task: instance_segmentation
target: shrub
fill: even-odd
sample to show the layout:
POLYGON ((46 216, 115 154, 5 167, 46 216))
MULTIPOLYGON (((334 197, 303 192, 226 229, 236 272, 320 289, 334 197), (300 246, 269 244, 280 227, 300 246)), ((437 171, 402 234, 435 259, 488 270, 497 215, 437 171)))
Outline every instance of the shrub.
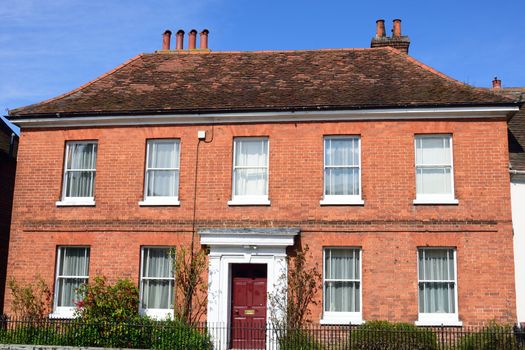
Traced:
POLYGON ((459 350, 487 350, 510 349, 519 348, 514 335, 513 332, 512 326, 500 325, 493 323, 490 325, 475 333, 472 333, 459 338, 454 349, 459 350))
POLYGON ((292 330, 288 330, 285 334, 278 335, 279 347, 280 350, 322 350, 323 346, 314 337, 309 334, 307 330, 299 329, 292 330))
POLYGON ((91 283, 82 285, 77 290, 79 301, 77 305, 76 315, 84 322, 93 323, 100 323, 109 322, 113 323, 138 321, 139 316, 138 312, 139 300, 139 290, 132 282, 127 279, 117 281, 115 285, 108 284, 105 277, 95 277, 91 283))
POLYGON ((370 321, 350 332, 350 337, 349 341, 352 349, 371 350, 395 350, 399 349, 430 350, 437 349, 437 336, 430 330, 416 327, 415 325, 403 323, 392 323, 385 321, 370 321))
POLYGON ((14 278, 10 279, 8 283, 9 288, 13 297, 12 308, 15 317, 26 321, 31 320, 38 320, 46 318, 51 309, 51 292, 48 286, 40 276, 37 276, 33 282, 25 286, 20 285, 14 278))
POLYGON ((164 321, 159 321, 153 328, 151 349, 186 349, 205 350, 213 348, 212 343, 205 329, 201 330, 198 329, 194 326, 188 325, 186 322, 178 320, 168 320, 164 321))

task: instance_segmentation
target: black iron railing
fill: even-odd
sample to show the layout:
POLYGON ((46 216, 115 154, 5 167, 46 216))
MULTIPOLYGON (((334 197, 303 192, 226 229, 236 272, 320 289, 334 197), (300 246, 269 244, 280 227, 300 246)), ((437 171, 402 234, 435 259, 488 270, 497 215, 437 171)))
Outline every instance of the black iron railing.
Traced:
POLYGON ((497 350, 525 349, 525 328, 492 325, 484 328, 458 328, 436 327, 432 328, 398 327, 394 329, 385 329, 366 326, 338 326, 310 325, 297 329, 243 325, 233 329, 224 325, 202 324, 190 326, 179 321, 157 321, 146 319, 122 323, 98 322, 86 322, 77 319, 71 320, 52 319, 24 320, 9 318, 0 318, 0 344, 54 345, 92 347, 150 349, 213 349, 224 350, 233 348, 239 349, 312 350, 342 350, 346 349, 369 350, 497 350))

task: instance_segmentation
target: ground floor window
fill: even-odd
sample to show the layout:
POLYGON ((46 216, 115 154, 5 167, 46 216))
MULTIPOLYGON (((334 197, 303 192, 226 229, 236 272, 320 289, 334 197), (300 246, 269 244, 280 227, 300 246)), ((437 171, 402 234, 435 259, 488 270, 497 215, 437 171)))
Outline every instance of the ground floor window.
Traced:
POLYGON ((148 314, 154 315, 156 310, 162 310, 161 313, 173 309, 174 295, 174 288, 173 257, 174 249, 169 247, 143 247, 141 255, 141 284, 140 288, 141 298, 141 309, 148 314))
POLYGON ((455 249, 449 248, 420 248, 418 251, 418 276, 419 298, 419 321, 426 321, 432 324, 445 324, 449 321, 457 321, 457 284, 456 261, 456 253, 455 249))
POLYGON ((59 247, 57 253, 57 262, 55 296, 55 312, 71 313, 77 301, 76 289, 81 285, 88 282, 89 274, 89 261, 90 251, 89 247, 59 247))
POLYGON ((354 323, 361 322, 361 250, 357 248, 337 248, 324 248, 324 312, 323 319, 330 323, 331 320, 347 323, 351 322, 354 323))

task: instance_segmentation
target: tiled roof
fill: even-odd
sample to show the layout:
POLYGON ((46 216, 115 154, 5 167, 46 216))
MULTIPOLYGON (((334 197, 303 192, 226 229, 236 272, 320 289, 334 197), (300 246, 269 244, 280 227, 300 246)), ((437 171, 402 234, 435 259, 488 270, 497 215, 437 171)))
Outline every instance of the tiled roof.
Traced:
POLYGON ((513 103, 510 99, 483 89, 475 88, 451 79, 395 49, 388 48, 241 52, 158 52, 139 55, 110 72, 79 88, 63 95, 43 102, 9 111, 11 116, 25 116, 84 115, 206 112, 340 109, 495 105, 513 103))
POLYGON ((518 87, 514 88, 508 88, 498 89, 498 92, 510 97, 523 104, 520 110, 508 123, 508 132, 509 154, 511 166, 513 170, 525 171, 525 87, 518 87))

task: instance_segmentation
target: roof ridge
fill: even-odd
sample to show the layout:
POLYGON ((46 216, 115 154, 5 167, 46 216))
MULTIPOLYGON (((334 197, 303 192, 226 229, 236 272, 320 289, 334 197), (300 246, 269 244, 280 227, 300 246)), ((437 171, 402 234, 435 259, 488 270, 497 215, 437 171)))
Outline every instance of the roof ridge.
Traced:
POLYGON ((26 108, 31 106, 47 104, 48 103, 62 99, 75 93, 87 87, 108 76, 116 72, 145 55, 146 54, 142 53, 135 56, 121 64, 109 71, 86 83, 85 83, 78 87, 70 91, 66 92, 62 94, 31 105, 13 109, 9 111, 10 113, 22 108, 26 108))
POLYGON ((222 51, 200 50, 199 49, 193 50, 158 50, 151 53, 147 53, 147 55, 162 54, 178 54, 182 55, 203 54, 256 54, 279 53, 292 53, 315 52, 333 52, 370 51, 381 50, 385 47, 378 47, 376 48, 323 48, 317 49, 275 50, 234 51, 222 51))

